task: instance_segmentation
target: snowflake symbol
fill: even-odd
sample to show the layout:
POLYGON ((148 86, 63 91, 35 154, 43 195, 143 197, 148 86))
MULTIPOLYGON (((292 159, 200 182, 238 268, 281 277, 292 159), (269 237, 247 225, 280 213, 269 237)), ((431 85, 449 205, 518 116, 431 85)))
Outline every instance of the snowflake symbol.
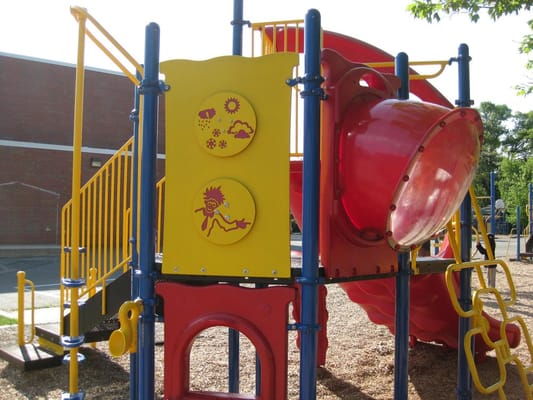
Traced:
POLYGON ((212 134, 215 138, 216 137, 220 136, 222 132, 221 131, 221 130, 217 128, 213 130, 212 134))
POLYGON ((216 142, 215 140, 211 138, 206 141, 206 147, 210 149, 214 149, 216 146, 216 142))
POLYGON ((221 140, 219 143, 219 147, 222 149, 226 148, 227 146, 227 141, 225 140, 221 140))
POLYGON ((225 102, 224 107, 225 111, 230 114, 233 114, 239 111, 240 107, 240 103, 238 99, 234 97, 229 97, 225 102))

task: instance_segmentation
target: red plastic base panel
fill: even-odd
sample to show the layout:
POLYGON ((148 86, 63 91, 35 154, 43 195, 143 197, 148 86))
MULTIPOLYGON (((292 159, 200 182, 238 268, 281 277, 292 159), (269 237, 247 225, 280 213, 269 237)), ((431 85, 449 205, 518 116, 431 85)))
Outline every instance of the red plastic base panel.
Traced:
POLYGON ((161 282, 156 285, 156 293, 163 297, 165 324, 165 358, 164 373, 165 399, 171 400, 196 399, 247 399, 278 400, 287 398, 287 363, 288 341, 287 337, 288 307, 289 303, 295 301, 297 290, 289 287, 274 287, 259 289, 246 288, 227 285, 192 286, 171 282, 161 282), (247 336, 255 347, 261 363, 261 388, 260 395, 251 397, 242 395, 214 392, 195 392, 189 390, 190 376, 190 352, 196 336, 204 330, 216 326, 223 326, 237 330, 247 336))

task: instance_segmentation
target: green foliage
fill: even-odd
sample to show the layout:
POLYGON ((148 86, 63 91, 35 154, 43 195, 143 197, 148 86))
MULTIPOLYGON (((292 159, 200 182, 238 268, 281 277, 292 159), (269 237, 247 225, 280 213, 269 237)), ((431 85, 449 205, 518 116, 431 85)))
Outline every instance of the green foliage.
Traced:
MULTIPOLYGON (((440 21, 442 13, 447 14, 462 12, 466 12, 472 22, 477 22, 481 16, 481 11, 485 11, 491 19, 496 20, 503 16, 513 14, 517 14, 522 11, 530 11, 533 7, 533 0, 439 0, 435 1, 429 0, 414 0, 414 2, 408 5, 407 9, 416 19, 424 19, 429 22, 436 22, 440 21)), ((533 54, 533 34, 529 33, 524 36, 518 49, 520 53, 528 55, 533 54)), ((533 93, 533 82, 531 81, 516 85, 517 94, 526 95, 533 93)), ((533 58, 529 58, 525 66, 528 70, 533 71, 533 58)), ((528 22, 529 31, 533 31, 533 19, 528 22)))
POLYGON ((512 116, 512 112, 506 105, 495 105, 489 102, 481 102, 479 110, 484 126, 484 132, 483 149, 474 183, 474 187, 475 191, 478 196, 488 196, 490 193, 490 172, 498 170, 502 157, 500 150, 501 144, 501 139, 507 135, 509 131, 505 124, 512 116))
POLYGON ((527 161, 520 160, 506 159, 502 161, 496 184, 506 205, 508 216, 508 221, 513 224, 516 224, 516 207, 521 206, 521 227, 524 228, 527 224, 526 206, 528 205, 528 182, 533 182, 533 158, 530 157, 527 161))
MULTIPOLYGON (((533 54, 533 34, 529 34, 524 36, 520 44, 519 51, 523 54, 529 55, 533 54)), ((530 80, 528 83, 517 85, 516 88, 519 94, 523 95, 527 95, 533 93, 533 80, 530 80)), ((530 57, 527 62, 526 67, 529 70, 533 71, 533 58, 530 57)), ((533 19, 528 21, 528 24, 531 31, 533 31, 533 19)))
POLYGON ((509 158, 525 161, 532 156, 533 152, 533 111, 526 113, 517 112, 512 116, 513 129, 508 132, 502 142, 504 152, 506 153, 509 158))
POLYGON ((462 11, 466 11, 473 22, 477 22, 480 17, 480 11, 485 10, 494 21, 505 15, 516 14, 523 10, 527 11, 531 9, 533 4, 530 0, 459 0, 441 0, 437 1, 425 0, 416 0, 406 8, 412 15, 419 19, 424 19, 429 22, 440 21, 440 13, 450 14, 462 11))
POLYGON ((533 182, 533 111, 526 113, 518 112, 514 113, 505 105, 498 105, 488 102, 481 102, 479 110, 484 126, 484 140, 479 164, 474 182, 474 188, 477 196, 488 196, 490 192, 490 172, 496 172, 496 197, 503 199, 506 205, 508 221, 512 224, 516 224, 516 207, 520 206, 522 210, 521 221, 521 226, 525 227, 527 223, 526 207, 528 203, 528 184, 533 182))

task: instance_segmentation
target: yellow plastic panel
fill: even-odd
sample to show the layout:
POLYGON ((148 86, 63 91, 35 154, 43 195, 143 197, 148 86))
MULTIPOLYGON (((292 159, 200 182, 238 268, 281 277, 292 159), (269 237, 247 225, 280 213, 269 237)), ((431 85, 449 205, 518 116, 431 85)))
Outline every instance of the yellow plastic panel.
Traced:
POLYGON ((291 88, 284 83, 292 76, 292 69, 298 63, 297 55, 284 53, 255 58, 235 56, 222 57, 204 61, 172 60, 161 63, 161 70, 172 89, 165 93, 166 135, 166 174, 164 235, 162 273, 167 274, 233 277, 283 278, 290 277, 289 188, 289 161, 291 88))

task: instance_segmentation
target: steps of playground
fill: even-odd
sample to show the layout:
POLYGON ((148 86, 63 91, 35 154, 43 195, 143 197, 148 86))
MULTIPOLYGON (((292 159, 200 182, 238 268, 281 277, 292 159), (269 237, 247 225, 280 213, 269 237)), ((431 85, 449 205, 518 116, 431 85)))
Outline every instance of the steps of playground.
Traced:
MULTIPOLYGON (((36 343, 31 343, 22 345, 14 344, 8 345, 0 348, 0 357, 16 367, 26 371, 42 369, 53 367, 61 365, 65 352, 61 345, 61 337, 59 333, 59 324, 54 323, 35 326, 36 343)), ((83 335, 85 343, 93 343, 107 341, 113 331, 119 327, 118 321, 109 321, 83 335)))
POLYGON ((58 366, 62 364, 63 355, 56 354, 33 343, 21 345, 14 344, 6 347, 0 348, 0 357, 16 367, 26 371, 48 368, 58 366))
MULTIPOLYGON (((118 320, 114 320, 112 321, 108 321, 95 328, 88 332, 83 333, 85 343, 93 343, 107 341, 112 332, 120 327, 118 320)), ((35 327, 35 333, 38 338, 41 338, 53 345, 61 346, 61 337, 59 333, 59 325, 49 324, 35 327)))
POLYGON ((444 273, 449 265, 456 263, 455 259, 451 258, 446 258, 424 257, 419 257, 416 261, 419 274, 425 274, 444 273))

